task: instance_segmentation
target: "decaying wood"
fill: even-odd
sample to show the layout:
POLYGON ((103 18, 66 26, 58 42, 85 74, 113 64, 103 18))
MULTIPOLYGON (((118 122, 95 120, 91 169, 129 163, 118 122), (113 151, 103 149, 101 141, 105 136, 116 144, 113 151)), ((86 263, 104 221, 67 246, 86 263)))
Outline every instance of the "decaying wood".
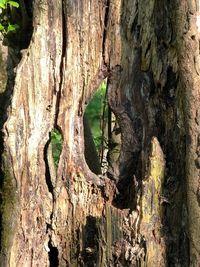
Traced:
POLYGON ((3 127, 4 149, 2 156, 2 173, 4 177, 2 188, 1 266, 102 266, 198 266, 200 262, 199 209, 199 149, 200 145, 199 94, 199 11, 194 1, 167 1, 95 0, 71 1, 35 0, 33 7, 33 33, 30 43, 17 67, 13 64, 12 71, 16 71, 7 87, 8 92, 13 95, 7 111, 7 118, 3 127), (120 155, 109 177, 95 174, 89 169, 84 156, 83 117, 85 108, 100 84, 106 77, 108 81, 108 97, 109 105, 116 117, 121 131, 121 148, 120 155), (50 133, 55 127, 62 135, 62 151, 57 169, 52 170, 51 144, 50 133))
POLYGON ((149 165, 146 179, 143 181, 142 198, 142 204, 141 208, 142 212, 142 219, 140 231, 141 233, 145 233, 146 243, 146 255, 148 266, 166 266, 166 246, 163 233, 162 235, 163 227, 162 221, 163 217, 163 208, 161 204, 161 198, 163 194, 164 181, 165 169, 165 160, 163 152, 158 141, 156 137, 153 137, 151 143, 150 155, 149 160, 149 165))

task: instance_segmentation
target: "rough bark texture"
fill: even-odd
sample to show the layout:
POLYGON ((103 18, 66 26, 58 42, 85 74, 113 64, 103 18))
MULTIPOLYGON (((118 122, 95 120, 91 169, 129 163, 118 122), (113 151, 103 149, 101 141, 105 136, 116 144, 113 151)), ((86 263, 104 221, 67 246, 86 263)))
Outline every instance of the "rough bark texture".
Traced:
MULTIPOLYGON (((199 4, 194 1, 181 1, 93 0, 71 1, 35 0, 33 7, 33 33, 30 44, 22 54, 22 58, 16 70, 7 82, 7 94, 12 94, 12 99, 7 110, 7 118, 3 128, 4 138, 4 150, 2 154, 2 192, 1 266, 102 266, 200 266, 200 207, 200 178, 199 173, 200 163, 200 145, 199 74, 199 4), (87 166, 84 155, 83 118, 85 107, 104 78, 108 78, 108 101, 121 129, 122 144, 119 159, 109 166, 108 176, 97 176, 87 166), (62 134, 62 148, 58 168, 52 163, 50 133, 55 127, 62 134)), ((13 64, 8 74, 12 72, 17 63, 13 64)))

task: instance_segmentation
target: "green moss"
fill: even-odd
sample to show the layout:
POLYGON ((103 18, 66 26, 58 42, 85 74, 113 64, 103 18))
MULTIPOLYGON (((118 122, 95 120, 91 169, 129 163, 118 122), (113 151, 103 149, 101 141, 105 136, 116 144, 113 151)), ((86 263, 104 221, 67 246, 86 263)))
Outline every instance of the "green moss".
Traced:
POLYGON ((13 178, 10 174, 9 170, 4 170, 4 175, 2 187, 1 198, 1 214, 2 218, 1 223, 1 253, 6 254, 8 253, 12 245, 13 239, 15 234, 18 216, 18 208, 19 206, 18 195, 15 182, 13 178))

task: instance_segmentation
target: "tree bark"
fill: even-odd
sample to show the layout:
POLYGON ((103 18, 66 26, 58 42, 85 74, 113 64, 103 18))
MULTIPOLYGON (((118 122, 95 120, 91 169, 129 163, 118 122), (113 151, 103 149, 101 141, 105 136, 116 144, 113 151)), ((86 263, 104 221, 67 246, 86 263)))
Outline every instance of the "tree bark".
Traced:
MULTIPOLYGON (((6 114, 2 120, 3 126, 3 149, 1 157, 2 189, 1 200, 1 266, 120 266, 200 266, 200 238, 199 234, 200 220, 199 195, 200 143, 199 76, 199 7, 195 1, 169 1, 93 0, 71 1, 35 0, 33 4, 33 32, 29 46, 23 50, 15 63, 13 57, 8 57, 11 61, 6 91, 11 98, 4 107, 6 114), (84 154, 84 141, 83 118, 85 108, 100 84, 106 77, 108 82, 108 97, 109 105, 117 120, 121 133, 120 157, 108 169, 107 175, 97 175, 87 166, 84 154), (62 149, 58 166, 54 166, 51 154, 51 133, 56 128, 62 136, 62 149)), ((14 48, 11 54, 19 54, 18 49, 14 48)))

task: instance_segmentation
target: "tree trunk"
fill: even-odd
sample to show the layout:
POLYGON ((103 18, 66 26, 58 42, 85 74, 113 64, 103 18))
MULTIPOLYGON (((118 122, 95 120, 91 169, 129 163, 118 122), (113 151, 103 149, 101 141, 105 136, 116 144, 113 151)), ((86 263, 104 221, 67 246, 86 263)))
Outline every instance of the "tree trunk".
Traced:
POLYGON ((1 157, 2 188, 1 201, 1 266, 89 266, 153 266, 200 266, 200 260, 200 196, 200 144, 199 73, 199 8, 197 2, 184 0, 170 1, 92 0, 72 1, 34 0, 33 5, 33 32, 29 46, 19 54, 19 48, 9 48, 8 80, 6 90, 1 99, 5 99, 4 112, 0 121, 3 126, 3 149, 1 157), (99 85, 106 77, 108 82, 108 99, 110 108, 115 115, 121 132, 121 148, 119 158, 114 162, 110 162, 107 175, 97 175, 91 171, 85 161, 84 146, 83 116, 86 107, 99 85), (54 164, 51 154, 51 131, 58 129, 62 137, 62 149, 58 166, 54 164))

